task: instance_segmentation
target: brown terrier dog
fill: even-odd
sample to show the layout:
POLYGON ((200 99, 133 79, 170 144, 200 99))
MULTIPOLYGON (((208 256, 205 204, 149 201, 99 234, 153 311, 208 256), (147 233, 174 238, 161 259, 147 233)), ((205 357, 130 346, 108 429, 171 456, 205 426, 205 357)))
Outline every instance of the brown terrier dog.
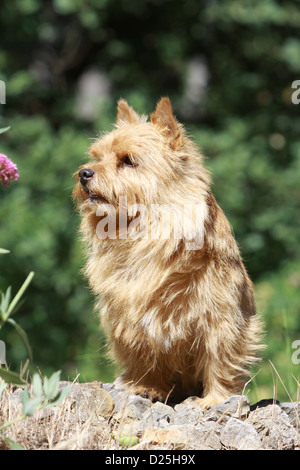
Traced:
POLYGON ((262 327, 256 312, 252 283, 247 274, 229 224, 210 190, 210 178, 202 163, 202 157, 193 142, 187 137, 182 125, 174 118, 170 101, 162 97, 148 123, 146 116, 140 116, 123 100, 119 100, 116 129, 93 142, 89 153, 93 160, 78 170, 74 197, 78 200, 82 218, 81 231, 88 246, 88 258, 85 270, 92 289, 98 298, 101 321, 109 339, 112 355, 124 368, 123 383, 131 384, 131 392, 154 399, 166 400, 172 391, 182 398, 194 394, 199 396, 198 404, 203 407, 211 406, 241 391, 249 366, 255 362, 260 343, 262 327))

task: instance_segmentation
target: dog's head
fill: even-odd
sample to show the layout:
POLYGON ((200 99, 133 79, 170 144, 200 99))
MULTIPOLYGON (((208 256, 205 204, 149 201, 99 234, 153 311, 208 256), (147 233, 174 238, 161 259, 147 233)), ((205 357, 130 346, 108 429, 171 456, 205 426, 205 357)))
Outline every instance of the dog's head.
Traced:
POLYGON ((73 193, 75 197, 86 209, 94 211, 97 205, 104 203, 112 204, 117 208, 121 196, 126 197, 129 204, 138 204, 170 203, 170 198, 177 193, 179 187, 191 170, 189 167, 190 161, 195 153, 195 148, 191 141, 186 138, 182 125, 175 119, 170 102, 168 98, 162 98, 157 105, 155 112, 151 114, 149 123, 145 116, 140 116, 129 106, 125 100, 119 100, 116 127, 113 131, 96 140, 89 149, 90 161, 82 166, 76 173, 77 183, 73 193))
MULTIPOLYGON (((77 180, 73 195, 78 202, 84 216, 83 223, 86 231, 95 233, 95 227, 100 228, 99 220, 104 217, 104 212, 109 216, 115 229, 120 233, 120 226, 115 227, 115 220, 120 221, 120 214, 126 212, 125 228, 131 227, 140 234, 149 230, 149 223, 157 226, 172 217, 182 222, 183 207, 187 204, 198 204, 207 189, 209 180, 207 172, 201 164, 201 157, 195 145, 186 135, 182 125, 175 118, 168 98, 162 98, 157 104, 155 112, 150 115, 150 120, 145 116, 140 116, 123 100, 118 101, 118 109, 115 129, 109 133, 94 141, 89 150, 90 161, 79 168, 75 175, 77 180), (135 219, 135 224, 129 224, 135 219), (135 217, 139 214, 139 220, 135 217)), ((196 230, 193 221, 188 224, 191 237, 196 230)), ((108 235, 103 231, 103 236, 98 234, 98 238, 104 238, 108 235)))

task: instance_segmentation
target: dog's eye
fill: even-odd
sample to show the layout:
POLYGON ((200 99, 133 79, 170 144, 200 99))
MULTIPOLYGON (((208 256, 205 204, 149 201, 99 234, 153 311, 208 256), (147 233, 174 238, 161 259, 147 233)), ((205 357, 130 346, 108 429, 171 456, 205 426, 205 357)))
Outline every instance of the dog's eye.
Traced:
POLYGON ((133 167, 137 166, 137 163, 133 162, 129 156, 127 156, 122 159, 122 163, 127 166, 133 167))

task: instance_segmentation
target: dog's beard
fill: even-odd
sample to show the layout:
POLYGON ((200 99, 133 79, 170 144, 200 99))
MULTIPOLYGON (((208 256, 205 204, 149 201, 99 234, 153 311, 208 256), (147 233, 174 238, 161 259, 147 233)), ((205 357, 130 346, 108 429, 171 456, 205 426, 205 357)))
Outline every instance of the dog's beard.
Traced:
POLYGON ((101 193, 100 193, 96 190, 93 188, 88 187, 90 186, 84 185, 86 186, 82 186, 82 188, 84 192, 87 197, 86 201, 94 203, 102 203, 109 204, 109 202, 107 198, 101 193))

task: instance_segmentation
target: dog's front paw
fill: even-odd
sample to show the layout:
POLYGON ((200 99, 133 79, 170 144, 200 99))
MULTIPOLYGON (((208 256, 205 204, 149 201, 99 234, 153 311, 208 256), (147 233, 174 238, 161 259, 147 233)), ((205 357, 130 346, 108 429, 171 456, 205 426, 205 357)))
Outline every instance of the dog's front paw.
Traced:
POLYGON ((146 387, 142 385, 138 386, 135 386, 131 391, 131 393, 142 396, 142 397, 147 398, 151 401, 154 402, 158 401, 163 402, 167 399, 167 393, 163 390, 152 387, 146 387))
POLYGON ((204 410, 210 408, 215 405, 222 402, 223 401, 229 397, 223 397, 210 394, 209 394, 202 398, 195 396, 193 396, 189 397, 181 403, 188 405, 194 408, 201 408, 204 410))

